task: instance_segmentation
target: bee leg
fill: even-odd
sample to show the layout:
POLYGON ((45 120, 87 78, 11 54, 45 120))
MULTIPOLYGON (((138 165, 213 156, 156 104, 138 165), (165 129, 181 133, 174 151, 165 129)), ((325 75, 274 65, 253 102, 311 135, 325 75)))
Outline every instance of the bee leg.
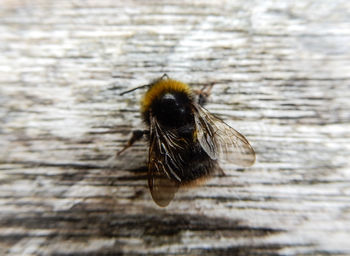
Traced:
POLYGON ((128 148, 132 146, 135 142, 141 139, 144 135, 148 135, 149 133, 149 131, 147 130, 134 130, 131 137, 127 143, 124 147, 124 148, 119 151, 118 151, 116 155, 118 156, 122 153, 128 148))
POLYGON ((213 83, 208 86, 204 86, 201 90, 195 90, 194 93, 198 95, 198 100, 197 98, 198 103, 200 106, 204 106, 207 102, 207 100, 210 95, 211 90, 214 85, 214 83, 213 83))

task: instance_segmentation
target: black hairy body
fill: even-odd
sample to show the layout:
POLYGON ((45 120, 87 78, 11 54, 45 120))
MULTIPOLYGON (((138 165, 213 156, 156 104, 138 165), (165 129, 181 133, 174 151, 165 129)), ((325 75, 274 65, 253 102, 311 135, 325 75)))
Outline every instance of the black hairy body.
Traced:
POLYGON ((201 146, 199 142, 196 138, 196 130, 192 104, 193 101, 192 96, 183 92, 173 91, 169 91, 154 99, 148 111, 144 112, 143 118, 148 125, 150 124, 150 116, 155 117, 162 130, 170 132, 175 135, 176 139, 181 147, 173 154, 175 154, 174 158, 182 159, 182 166, 176 166, 170 161, 167 162, 170 168, 174 170, 176 176, 170 172, 170 177, 183 185, 189 185, 200 178, 210 175, 218 165, 216 160, 211 159, 201 146))

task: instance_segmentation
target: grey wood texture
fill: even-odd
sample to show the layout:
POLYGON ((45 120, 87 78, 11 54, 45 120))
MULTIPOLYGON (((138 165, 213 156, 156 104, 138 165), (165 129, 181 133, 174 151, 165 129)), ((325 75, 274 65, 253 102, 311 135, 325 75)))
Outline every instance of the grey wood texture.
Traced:
POLYGON ((107 1, 19 1, 2 0, 0 9, 0 255, 155 255, 350 255, 350 41, 350 2, 346 0, 310 1, 209 1, 107 1), (120 92, 148 82, 164 73, 198 88, 215 83, 207 109, 218 115, 247 137, 257 152, 257 162, 253 167, 244 169, 223 163, 226 176, 212 178, 203 186, 179 191, 174 200, 167 208, 160 208, 152 201, 147 185, 147 176, 141 167, 147 162, 147 142, 141 141, 118 158, 114 156, 129 138, 132 129, 143 128, 139 112, 139 101, 145 91, 140 90, 120 97, 120 92))

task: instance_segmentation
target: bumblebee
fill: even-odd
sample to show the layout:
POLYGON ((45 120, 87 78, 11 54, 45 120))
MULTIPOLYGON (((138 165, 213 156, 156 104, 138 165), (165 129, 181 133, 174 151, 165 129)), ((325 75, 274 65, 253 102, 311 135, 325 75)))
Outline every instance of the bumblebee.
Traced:
POLYGON ((246 138, 219 118, 208 112, 203 106, 208 96, 210 91, 193 91, 187 84, 169 78, 165 73, 162 77, 147 85, 141 86, 125 92, 121 95, 139 88, 149 88, 141 101, 141 110, 142 118, 149 129, 134 131, 126 146, 116 154, 119 155, 136 141, 145 136, 149 141, 148 164, 148 185, 153 199, 157 205, 164 207, 168 205, 180 187, 195 185, 216 173, 223 173, 218 160, 223 158, 231 163, 246 167, 253 165, 255 161, 255 152, 246 138))

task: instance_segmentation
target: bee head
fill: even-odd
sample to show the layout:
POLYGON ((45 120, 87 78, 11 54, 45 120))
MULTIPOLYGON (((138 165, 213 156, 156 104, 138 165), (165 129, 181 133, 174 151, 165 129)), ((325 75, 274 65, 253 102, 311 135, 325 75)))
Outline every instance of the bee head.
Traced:
POLYGON ((177 127, 182 126, 186 124, 190 121, 192 116, 191 111, 190 99, 186 94, 179 92, 167 92, 159 97, 159 98, 155 100, 151 106, 151 111, 152 113, 162 125, 173 127, 177 127))

